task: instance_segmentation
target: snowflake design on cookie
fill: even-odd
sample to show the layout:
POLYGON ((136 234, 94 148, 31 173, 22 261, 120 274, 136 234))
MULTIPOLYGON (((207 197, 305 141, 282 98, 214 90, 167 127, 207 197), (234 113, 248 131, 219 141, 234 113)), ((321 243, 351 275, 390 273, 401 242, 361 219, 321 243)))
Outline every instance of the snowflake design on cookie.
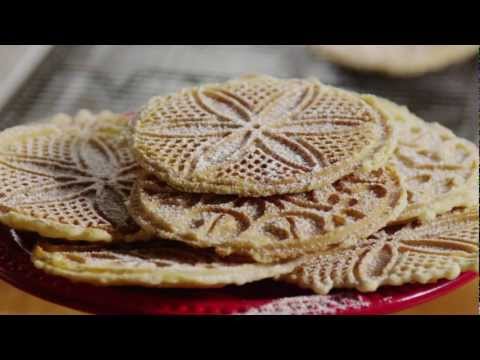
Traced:
POLYGON ((124 133, 127 122, 122 116, 106 112, 96 115, 83 111, 73 118, 63 115, 56 116, 50 124, 31 126, 22 126, 8 130, 0 135, 0 219, 9 225, 39 232, 49 237, 63 237, 73 240, 101 240, 108 241, 114 238, 127 237, 135 234, 140 230, 130 217, 124 204, 129 197, 137 166, 133 156, 127 145, 127 140, 124 133))
POLYGON ((380 114, 360 98, 344 91, 325 86, 313 80, 280 80, 264 76, 257 76, 232 81, 219 85, 211 85, 185 90, 170 96, 153 98, 140 114, 135 126, 134 147, 143 166, 152 170, 160 179, 181 190, 195 192, 260 196, 288 193, 296 193, 315 189, 339 179, 372 155, 373 149, 390 136, 381 122, 380 114))

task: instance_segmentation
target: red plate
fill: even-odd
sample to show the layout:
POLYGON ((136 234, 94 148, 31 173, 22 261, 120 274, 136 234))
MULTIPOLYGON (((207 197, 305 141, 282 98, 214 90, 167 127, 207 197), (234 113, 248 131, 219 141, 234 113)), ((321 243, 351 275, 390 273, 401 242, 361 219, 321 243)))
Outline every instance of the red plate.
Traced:
POLYGON ((441 281, 434 284, 422 285, 410 285, 398 287, 385 287, 374 293, 364 295, 354 291, 336 291, 326 296, 319 296, 286 284, 264 281, 240 287, 231 286, 221 289, 205 290, 151 289, 132 287, 98 287, 85 284, 73 283, 66 279, 50 276, 34 268, 29 259, 28 250, 37 235, 17 232, 0 226, 0 277, 12 285, 26 292, 49 301, 85 312, 100 314, 143 314, 166 315, 193 314, 324 314, 351 315, 386 314, 400 311, 444 295, 476 278, 478 274, 471 272, 465 273, 453 281, 441 281))

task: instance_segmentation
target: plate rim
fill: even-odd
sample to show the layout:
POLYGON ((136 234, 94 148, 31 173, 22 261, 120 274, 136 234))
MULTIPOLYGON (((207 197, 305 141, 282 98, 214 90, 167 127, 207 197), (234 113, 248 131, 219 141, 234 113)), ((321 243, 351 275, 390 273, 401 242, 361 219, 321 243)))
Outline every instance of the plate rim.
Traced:
MULTIPOLYGON (((140 299, 147 299, 149 291, 162 291, 162 289, 152 289, 137 287, 103 287, 74 282, 64 278, 47 274, 35 268, 24 248, 14 238, 14 230, 0 225, 0 244, 0 250, 4 247, 5 252, 3 261, 0 251, 0 278, 10 285, 23 292, 49 302, 89 314, 106 315, 134 314, 153 315, 239 315, 260 309, 277 301, 299 298, 306 299, 310 296, 317 298, 317 294, 295 295, 291 297, 249 299, 233 297, 229 298, 227 292, 220 289, 210 289, 206 291, 220 294, 220 299, 197 296, 190 299, 165 293, 165 300, 156 304, 155 300, 142 310, 134 305, 124 305, 112 304, 108 297, 107 301, 99 300, 95 294, 98 289, 98 295, 117 295, 123 292, 127 298, 133 294, 140 299), (47 286, 47 282, 35 282, 35 276, 42 278, 55 279, 68 285, 74 292, 69 295, 68 290, 62 294, 59 287, 53 285, 47 286), (78 294, 82 294, 82 288, 87 289, 88 294, 80 301, 78 294), (9 261, 9 265, 5 266, 4 260, 9 261), (8 232, 12 236, 5 236, 8 232), (9 271, 8 267, 15 269, 9 271)), ((382 315, 391 314, 417 306, 445 295, 457 289, 478 278, 478 272, 469 271, 461 274, 454 280, 442 280, 427 284, 410 284, 399 286, 389 286, 383 287, 373 293, 362 293, 352 290, 336 290, 334 294, 353 296, 366 302, 360 307, 347 307, 326 315, 382 315)), ((174 289, 167 289, 169 293, 177 291, 174 289)), ((39 236, 32 233, 33 238, 39 236)), ((266 313, 261 311, 257 314, 266 313)))

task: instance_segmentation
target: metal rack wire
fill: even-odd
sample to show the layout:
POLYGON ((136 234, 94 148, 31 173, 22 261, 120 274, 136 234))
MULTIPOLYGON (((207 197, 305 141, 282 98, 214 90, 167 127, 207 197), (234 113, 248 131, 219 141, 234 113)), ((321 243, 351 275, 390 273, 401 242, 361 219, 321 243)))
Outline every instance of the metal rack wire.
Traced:
POLYGON ((455 133, 478 143, 478 87, 475 61, 456 65, 444 71, 414 79, 394 79, 348 71, 314 57, 302 46, 215 46, 211 45, 181 46, 177 45, 155 46, 82 45, 78 46, 57 46, 47 59, 37 70, 0 113, 0 130, 9 126, 36 121, 59 112, 74 113, 79 109, 86 108, 96 111, 106 109, 118 112, 128 111, 136 109, 152 96, 169 93, 181 88, 207 82, 218 82, 247 73, 265 73, 281 77, 316 77, 326 83, 362 92, 374 93, 405 105, 424 119, 441 123, 452 129, 455 133))

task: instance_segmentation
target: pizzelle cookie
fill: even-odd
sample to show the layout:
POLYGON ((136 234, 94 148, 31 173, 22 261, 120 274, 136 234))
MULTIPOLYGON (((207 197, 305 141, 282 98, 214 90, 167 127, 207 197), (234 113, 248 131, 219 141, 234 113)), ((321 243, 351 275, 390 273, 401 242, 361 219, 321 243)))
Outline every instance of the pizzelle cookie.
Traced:
POLYGON ((171 96, 152 98, 139 114, 135 124, 133 147, 141 166, 172 187, 185 192, 226 194, 257 197, 290 193, 299 193, 321 188, 352 172, 362 164, 374 170, 385 164, 391 148, 395 147, 396 139, 388 123, 377 110, 355 94, 324 85, 315 80, 281 80, 266 76, 249 76, 222 84, 216 84, 183 90, 171 96))
POLYGON ((86 282, 92 284, 104 286, 131 286, 189 288, 209 288, 220 287, 231 284, 240 285, 250 282, 278 276, 291 272, 299 262, 291 262, 275 264, 269 264, 245 263, 221 258, 212 251, 201 249, 194 250, 183 244, 170 241, 158 241, 145 243, 127 244, 118 244, 106 246, 96 245, 57 245, 42 241, 34 248, 32 259, 36 267, 50 274, 64 277, 74 281, 86 282))
POLYGON ((103 112, 95 115, 87 111, 81 111, 73 118, 66 115, 55 116, 49 123, 29 126, 19 126, 0 133, 0 222, 17 229, 37 232, 45 237, 89 241, 140 240, 148 237, 129 216, 125 203, 130 193, 137 166, 124 134, 127 122, 125 117, 108 112, 103 112))
POLYGON ((436 71, 458 62, 464 61, 478 54, 478 45, 315 45, 310 47, 314 52, 332 62, 361 71, 370 71, 383 73, 388 75, 401 77, 416 76, 426 73, 436 71))
POLYGON ((380 286, 391 285, 397 286, 409 283, 427 283, 442 279, 454 279, 463 271, 478 270, 479 253, 478 248, 479 216, 478 209, 468 209, 445 214, 430 222, 415 227, 412 223, 407 225, 400 230, 390 235, 385 232, 381 232, 370 238, 347 250, 340 250, 328 255, 321 255, 314 258, 299 267, 292 273, 282 278, 286 281, 314 291, 319 294, 326 294, 333 288, 354 288, 363 292, 372 292, 377 290, 380 286))
POLYGON ((402 222, 417 218, 421 220, 431 220, 437 215, 447 212, 456 207, 469 207, 478 206, 478 172, 479 162, 478 147, 466 140, 457 137, 448 129, 436 123, 427 123, 414 115, 407 109, 385 99, 372 96, 364 96, 367 102, 371 103, 389 113, 388 116, 396 127, 399 140, 397 149, 390 161, 398 169, 399 173, 403 176, 408 196, 408 206, 396 221, 402 222))
POLYGON ((224 256, 236 254, 250 257, 261 263, 267 263, 294 258, 339 246, 348 246, 359 239, 366 237, 377 231, 399 215, 406 205, 406 195, 398 175, 391 167, 366 173, 355 173, 315 191, 301 194, 278 195, 260 198, 250 198, 227 195, 182 193, 157 180, 153 175, 143 174, 135 184, 130 201, 129 209, 132 216, 142 228, 163 238, 179 240, 196 247, 215 247, 218 253, 224 256))

